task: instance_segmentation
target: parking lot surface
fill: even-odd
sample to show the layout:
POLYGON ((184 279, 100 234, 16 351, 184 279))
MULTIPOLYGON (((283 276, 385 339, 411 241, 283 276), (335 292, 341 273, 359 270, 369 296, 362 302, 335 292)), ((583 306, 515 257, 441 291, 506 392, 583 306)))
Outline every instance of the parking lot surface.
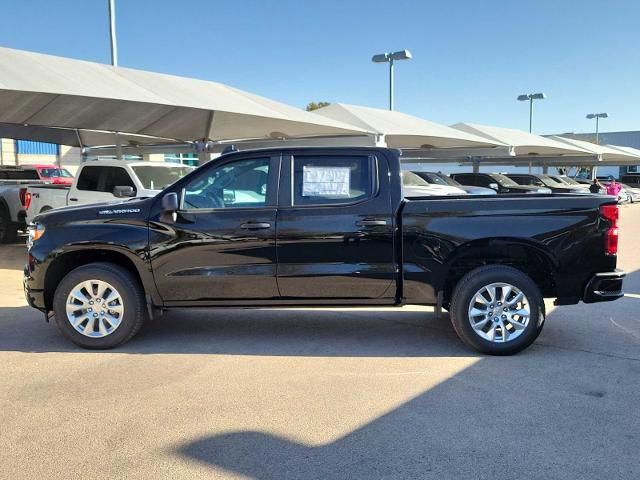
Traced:
POLYGON ((373 309, 219 310, 175 311, 146 326, 134 340, 115 351, 86 352, 65 341, 54 326, 25 304, 20 280, 25 246, 0 246, 0 465, 0 478, 252 478, 267 479, 300 478, 577 479, 640 479, 640 246, 640 206, 622 207, 619 266, 628 272, 624 299, 611 303, 554 308, 549 304, 546 326, 536 344, 515 357, 484 357, 463 347, 446 319, 436 319, 431 308, 414 307, 373 309))

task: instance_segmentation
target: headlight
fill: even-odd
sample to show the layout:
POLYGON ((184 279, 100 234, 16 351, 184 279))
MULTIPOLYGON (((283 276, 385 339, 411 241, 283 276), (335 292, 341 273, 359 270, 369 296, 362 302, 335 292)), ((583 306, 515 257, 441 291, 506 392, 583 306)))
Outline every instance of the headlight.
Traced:
POLYGON ((45 231, 45 226, 39 222, 35 224, 30 224, 27 229, 28 236, 27 243, 27 247, 30 249, 35 241, 39 239, 44 235, 45 231))

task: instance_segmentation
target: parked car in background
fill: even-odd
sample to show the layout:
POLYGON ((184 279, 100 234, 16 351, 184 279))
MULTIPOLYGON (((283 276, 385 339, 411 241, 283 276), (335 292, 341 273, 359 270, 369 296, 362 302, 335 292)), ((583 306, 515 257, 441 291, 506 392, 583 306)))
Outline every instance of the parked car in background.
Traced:
POLYGON ((529 174, 511 173, 506 175, 519 184, 524 185, 540 187, 545 187, 549 189, 554 193, 587 193, 583 187, 579 187, 571 186, 553 179, 551 176, 544 174, 529 174))
POLYGON ((27 195, 27 223, 31 222, 36 215, 57 208, 73 205, 89 204, 112 201, 126 197, 146 197, 155 196, 160 190, 173 183, 192 170, 192 167, 164 162, 133 162, 113 160, 98 160, 85 163, 81 165, 71 186, 57 185, 45 185, 29 187, 27 195))
POLYGON ((551 189, 544 187, 520 185, 505 175, 497 173, 455 173, 450 176, 455 180, 463 185, 470 186, 477 186, 487 188, 491 188, 499 194, 521 193, 524 194, 547 194, 552 193, 551 189))
POLYGON ((417 171, 413 171, 414 174, 420 177, 428 183, 434 185, 443 185, 458 188, 471 195, 494 195, 497 193, 494 189, 474 186, 466 186, 461 184, 445 174, 440 173, 417 171))
POLYGON ((579 182, 572 178, 564 175, 547 175, 551 178, 555 180, 560 183, 575 187, 580 188, 587 190, 589 189, 589 183, 583 183, 579 182))
POLYGON ((55 165, 35 164, 33 165, 23 165, 22 168, 26 171, 35 171, 39 180, 47 181, 54 184, 71 185, 73 182, 73 175, 67 170, 55 165))
POLYGON ((444 182, 437 184, 431 184, 415 173, 408 171, 401 172, 402 180, 403 195, 407 198, 413 197, 430 196, 441 196, 468 195, 465 191, 456 187, 450 186, 444 182))
POLYGON ((633 187, 627 184, 621 183, 620 184, 627 195, 629 203, 633 203, 640 202, 640 188, 636 187, 633 187))
POLYGON ((579 177, 570 177, 571 179, 580 184, 590 186, 592 182, 592 180, 587 178, 579 177))
POLYGON ((20 230, 25 230, 26 226, 25 220, 26 216, 27 190, 30 185, 42 183, 38 178, 37 172, 23 168, 19 166, 13 166, 9 167, 0 167, 0 243, 14 243, 17 239, 18 234, 20 230))
POLYGON ((633 188, 640 188, 640 173, 629 173, 627 174, 622 175, 621 174, 620 181, 633 188))
POLYGON ((25 208, 27 186, 30 182, 27 180, 15 180, 17 181, 0 180, 0 243, 13 243, 17 240, 18 232, 25 228, 25 219, 26 215, 25 208))

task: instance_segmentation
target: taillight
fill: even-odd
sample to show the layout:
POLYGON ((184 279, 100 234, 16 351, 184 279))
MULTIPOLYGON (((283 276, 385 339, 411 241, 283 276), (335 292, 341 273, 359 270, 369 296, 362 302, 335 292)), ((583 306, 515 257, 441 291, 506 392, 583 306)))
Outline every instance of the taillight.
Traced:
POLYGON ((611 255, 616 255, 618 250, 619 228, 618 229, 619 209, 617 205, 604 205, 600 207, 600 212, 601 216, 608 220, 611 224, 606 233, 605 238, 605 253, 611 255))
POLYGON ((20 188, 19 193, 19 199, 22 206, 26 206, 26 200, 27 188, 20 188))
POLYGON ((27 191, 25 195, 25 200, 24 202, 25 206, 25 210, 26 208, 28 211, 32 199, 32 195, 31 193, 27 191))

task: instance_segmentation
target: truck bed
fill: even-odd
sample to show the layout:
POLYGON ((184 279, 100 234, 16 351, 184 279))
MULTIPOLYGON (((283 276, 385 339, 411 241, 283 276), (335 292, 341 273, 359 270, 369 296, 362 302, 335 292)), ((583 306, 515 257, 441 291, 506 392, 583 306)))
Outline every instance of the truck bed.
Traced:
POLYGON ((429 197, 406 199, 401 208, 401 255, 404 272, 402 294, 408 302, 412 301, 437 303, 438 291, 447 292, 447 279, 452 273, 489 263, 499 257, 508 264, 533 270, 533 277, 547 287, 549 296, 557 296, 559 303, 576 303, 582 296, 586 281, 596 272, 615 270, 615 257, 607 257, 603 252, 605 225, 600 221, 599 206, 616 203, 614 198, 607 196, 564 194, 514 195, 459 197, 429 197))

